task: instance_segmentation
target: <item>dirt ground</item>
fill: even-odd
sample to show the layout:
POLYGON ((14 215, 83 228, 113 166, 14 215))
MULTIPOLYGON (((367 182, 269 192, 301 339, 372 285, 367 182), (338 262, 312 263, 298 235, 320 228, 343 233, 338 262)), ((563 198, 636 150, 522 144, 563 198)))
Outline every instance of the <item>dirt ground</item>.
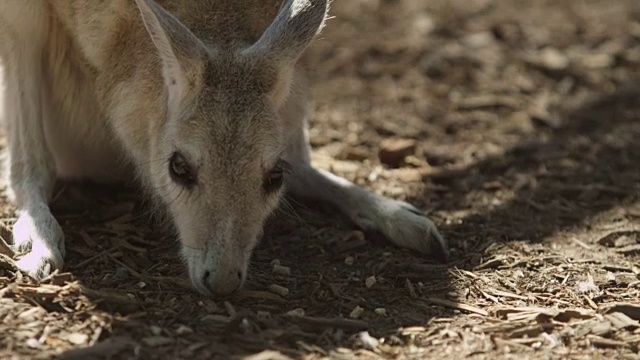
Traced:
MULTIPOLYGON (((413 203, 431 216, 452 245, 451 259, 445 264, 364 236, 332 210, 290 199, 269 223, 264 240, 256 252, 246 290, 227 300, 207 300, 191 289, 173 237, 150 220, 136 190, 88 186, 63 186, 52 208, 68 236, 66 269, 38 285, 14 270, 11 251, 0 246, 0 358, 123 359, 323 359, 432 359, 640 359, 640 3, 636 0, 334 0, 331 12, 334 17, 308 54, 310 74, 315 83, 316 107, 311 134, 317 164, 379 193, 413 203)), ((2 199, 0 222, 9 230, 14 220, 11 207, 2 199)), ((11 235, 5 230, 0 235, 7 243, 11 235)))

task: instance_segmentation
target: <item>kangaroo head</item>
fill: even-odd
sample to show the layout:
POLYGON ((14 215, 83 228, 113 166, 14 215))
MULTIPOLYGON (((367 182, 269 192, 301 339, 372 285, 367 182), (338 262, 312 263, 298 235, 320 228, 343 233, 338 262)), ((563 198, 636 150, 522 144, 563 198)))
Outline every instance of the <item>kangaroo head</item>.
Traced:
POLYGON ((301 54, 322 26, 327 9, 327 0, 286 0, 274 21, 255 44, 235 49, 220 49, 203 43, 175 18, 151 0, 136 0, 145 26, 157 50, 161 61, 166 100, 166 116, 152 125, 156 128, 150 140, 150 155, 152 159, 147 175, 150 186, 166 206, 177 228, 193 285, 203 293, 211 295, 225 295, 237 290, 245 279, 250 256, 261 235, 264 221, 277 205, 283 189, 283 182, 288 166, 280 157, 285 149, 284 129, 278 111, 288 93, 294 65, 301 54))

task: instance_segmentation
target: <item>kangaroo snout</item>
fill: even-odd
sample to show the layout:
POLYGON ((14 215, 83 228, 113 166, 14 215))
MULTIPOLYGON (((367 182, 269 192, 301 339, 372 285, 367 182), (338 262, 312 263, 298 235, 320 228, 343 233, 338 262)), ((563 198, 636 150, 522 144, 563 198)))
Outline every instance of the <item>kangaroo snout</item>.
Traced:
POLYGON ((232 293, 239 289, 244 281, 244 271, 232 268, 221 272, 217 272, 217 278, 214 274, 216 273, 205 268, 203 276, 201 280, 205 288, 209 290, 214 296, 224 296, 232 293))
POLYGON ((185 248, 184 252, 187 262, 189 270, 189 275, 193 286, 203 294, 217 297, 229 295, 240 289, 246 278, 247 269, 249 260, 249 254, 245 255, 240 249, 233 251, 221 251, 213 246, 202 250, 185 248))

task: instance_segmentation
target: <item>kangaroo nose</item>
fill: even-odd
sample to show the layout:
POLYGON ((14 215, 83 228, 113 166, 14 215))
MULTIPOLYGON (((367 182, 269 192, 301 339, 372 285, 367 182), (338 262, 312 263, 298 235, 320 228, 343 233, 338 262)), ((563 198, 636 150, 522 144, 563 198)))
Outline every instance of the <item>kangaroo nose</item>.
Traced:
POLYGON ((221 272, 217 277, 212 271, 206 270, 203 275, 202 280, 203 285, 216 296, 225 296, 231 294, 239 289, 242 285, 245 276, 241 270, 230 270, 226 272, 221 272))

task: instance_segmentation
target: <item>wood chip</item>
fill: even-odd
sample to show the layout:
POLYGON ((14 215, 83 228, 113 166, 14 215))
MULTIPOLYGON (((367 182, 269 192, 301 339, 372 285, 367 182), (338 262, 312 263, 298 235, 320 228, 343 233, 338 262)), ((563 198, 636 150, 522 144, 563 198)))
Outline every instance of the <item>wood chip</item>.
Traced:
POLYGON ((607 336, 611 334, 612 330, 612 324, 608 321, 594 321, 589 324, 589 330, 588 328, 589 333, 594 335, 601 336, 607 336))
POLYGON ((369 288, 373 287, 376 283, 377 281, 375 276, 371 276, 365 279, 365 285, 368 289, 369 288))
POLYGON ((349 316, 350 318, 354 319, 358 319, 364 312, 365 311, 364 308, 360 307, 361 306, 356 306, 351 312, 349 316))
POLYGON ((536 337, 541 334, 553 329, 555 324, 547 323, 541 323, 539 324, 531 325, 522 327, 512 331, 507 335, 511 338, 520 338, 527 337, 529 338, 536 337))
POLYGON ((638 245, 632 245, 621 247, 622 248, 613 249, 613 251, 626 255, 630 255, 640 253, 640 244, 636 244, 638 245))
POLYGON ((184 325, 180 325, 176 330, 176 335, 181 336, 179 335, 184 335, 193 333, 194 331, 193 329, 184 325))
POLYGON ((242 290, 236 294, 236 298, 240 300, 247 299, 255 299, 268 300, 273 301, 279 303, 283 303, 284 299, 276 294, 266 291, 242 290))
POLYGON ((270 291, 282 297, 286 297, 289 293, 289 289, 285 287, 275 284, 273 284, 269 286, 269 291, 270 291))
POLYGON ((117 310, 124 313, 129 313, 137 310, 142 306, 141 302, 136 299, 123 292, 98 290, 92 289, 82 286, 78 286, 80 293, 81 293, 91 299, 99 301, 103 306, 106 305, 111 309, 117 310))
POLYGON ((410 296, 413 298, 418 298, 418 296, 413 285, 411 281, 407 278, 405 281, 405 285, 408 291, 410 296))
POLYGON ((69 350, 57 356, 57 359, 62 360, 76 360, 99 359, 114 358, 119 353, 132 348, 136 345, 133 340, 123 337, 112 337, 89 347, 69 350))
POLYGON ((633 273, 633 269, 627 266, 612 264, 603 264, 602 267, 605 270, 615 272, 626 272, 633 273))
POLYGON ((0 268, 2 269, 9 270, 14 272, 18 270, 18 268, 14 260, 10 257, 4 254, 0 254, 0 268))
POLYGON ((337 254, 348 252, 361 248, 365 247, 369 244, 365 237, 364 232, 357 230, 351 232, 343 238, 343 240, 337 243, 332 249, 333 252, 337 254))
POLYGON ((363 331, 358 334, 358 338, 362 344, 364 348, 369 349, 374 349, 378 347, 380 343, 381 342, 377 339, 371 336, 368 331, 363 331))
POLYGON ((467 167, 457 166, 450 166, 452 167, 432 168, 424 168, 420 169, 421 174, 424 180, 442 181, 446 181, 451 179, 455 179, 467 177, 471 173, 471 168, 467 167))
POLYGON ((579 319, 580 320, 593 318, 594 312, 583 309, 566 309, 558 312, 553 318, 557 321, 564 322, 568 322, 575 319, 579 319))
POLYGON ((284 276, 290 276, 291 272, 289 267, 276 264, 274 265, 273 266, 273 270, 272 270, 274 274, 284 276))
POLYGON ((0 254, 7 256, 7 257, 12 258, 15 256, 15 252, 13 250, 8 244, 3 237, 0 236, 0 254))
POLYGON ((142 339, 142 343, 147 346, 150 347, 158 347, 172 344, 176 341, 175 340, 171 338, 159 336, 154 336, 150 337, 147 337, 142 339))
POLYGON ((513 348, 526 351, 531 351, 532 349, 528 346, 518 343, 517 342, 499 338, 495 338, 494 340, 496 344, 496 345, 500 346, 513 348))
POLYGON ((428 298, 427 301, 431 303, 449 308, 454 309, 465 311, 477 314, 484 316, 488 316, 488 312, 484 310, 470 305, 452 301, 444 299, 434 298, 428 298))
POLYGON ((237 312, 232 304, 228 301, 224 301, 223 304, 227 312, 231 318, 235 317, 237 314, 237 312))
POLYGON ((215 314, 209 314, 211 315, 206 315, 199 319, 202 322, 225 323, 227 323, 231 322, 231 318, 227 316, 215 314))
POLYGON ((304 316, 305 314, 305 310, 301 308, 297 308, 292 310, 291 310, 286 313, 287 316, 300 317, 304 316))
POLYGON ((587 338, 592 345, 599 348, 611 348, 626 347, 629 345, 625 342, 619 341, 608 339, 598 336, 593 335, 589 335, 587 338))
POLYGON ((634 320, 640 320, 640 304, 624 303, 611 303, 602 305, 599 309, 600 314, 607 314, 617 312, 623 313, 628 317, 634 320))
POLYGON ((147 249, 130 244, 129 242, 122 238, 115 237, 111 239, 111 243, 115 246, 118 247, 138 253, 144 254, 147 253, 147 249))
POLYGON ((89 336, 85 334, 79 333, 70 333, 72 334, 67 334, 64 338, 71 343, 75 345, 82 345, 88 342, 89 336))
POLYGON ((295 317, 290 318, 297 322, 316 327, 323 329, 332 328, 346 329, 353 330, 363 330, 368 328, 368 323, 364 321, 360 320, 339 318, 328 318, 318 317, 300 316, 295 317))
POLYGON ((632 319, 623 313, 619 312, 614 312, 606 315, 605 314, 605 318, 610 321, 613 326, 616 330, 623 329, 634 329, 640 327, 640 323, 637 321, 632 319))
POLYGON ((244 360, 292 360, 292 358, 277 351, 267 350, 262 351, 262 352, 255 354, 243 357, 244 360))
POLYGON ((383 316, 387 316, 387 310, 384 308, 377 308, 373 310, 378 315, 383 316))
POLYGON ((487 293, 497 296, 502 297, 517 299, 522 300, 528 300, 529 298, 525 296, 519 295, 504 291, 495 289, 488 290, 487 293))
POLYGON ((414 139, 392 138, 385 138, 380 144, 378 155, 381 162, 391 167, 397 167, 406 156, 414 154, 416 149, 416 142, 414 139))

